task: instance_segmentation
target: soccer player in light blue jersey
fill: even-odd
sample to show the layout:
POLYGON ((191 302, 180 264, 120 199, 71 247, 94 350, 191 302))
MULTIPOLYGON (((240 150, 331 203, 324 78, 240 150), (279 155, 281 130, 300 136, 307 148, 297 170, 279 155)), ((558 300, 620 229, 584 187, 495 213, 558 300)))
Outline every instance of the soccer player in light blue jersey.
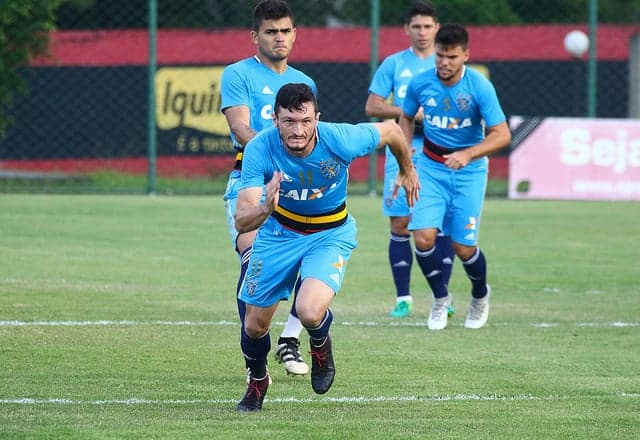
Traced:
MULTIPOLYGON (((238 289, 245 273, 251 252, 251 247, 256 231, 237 232, 234 226, 237 192, 241 171, 244 146, 260 131, 273 126, 272 113, 275 95, 282 85, 292 82, 300 82, 308 84, 316 91, 315 83, 309 76, 287 64, 287 60, 295 41, 296 33, 292 11, 283 0, 262 0, 254 7, 251 36, 257 48, 256 55, 227 66, 223 72, 221 83, 221 108, 229 125, 233 144, 237 151, 235 166, 229 177, 224 199, 227 213, 227 221, 232 243, 240 258, 241 268, 238 284, 238 289)), ((309 369, 299 351, 299 336, 303 326, 295 314, 295 294, 290 314, 278 342, 278 347, 275 353, 277 361, 283 364, 288 374, 305 375, 309 369)), ((241 322, 244 322, 245 304, 238 299, 238 309, 241 322)))
MULTIPOLYGON (((436 10, 431 3, 419 1, 412 4, 405 13, 404 30, 410 41, 410 47, 387 57, 376 71, 369 87, 369 93, 364 112, 369 116, 386 119, 398 119, 401 114, 401 108, 410 79, 419 73, 435 68, 434 38, 439 26, 436 10), (391 96, 391 102, 386 101, 391 96)), ((410 212, 404 197, 391 198, 398 166, 391 152, 386 148, 385 157, 382 213, 390 220, 390 238, 388 248, 388 257, 396 292, 396 304, 390 313, 391 317, 400 318, 409 316, 412 310, 413 299, 410 292, 410 283, 413 260, 413 254, 408 227, 410 212)), ((450 279, 454 256, 450 237, 439 234, 437 241, 438 246, 443 252, 443 277, 447 285, 450 279)), ((416 131, 413 137, 412 145, 418 152, 422 147, 422 113, 420 109, 415 117, 416 131)), ((451 316, 454 312, 454 308, 450 303, 448 310, 451 316)))
POLYGON ((435 38, 436 69, 427 71, 413 78, 408 87, 399 122, 405 136, 413 134, 416 116, 421 109, 423 113, 423 146, 417 158, 417 167, 421 182, 420 198, 413 209, 408 229, 413 232, 416 249, 416 259, 429 284, 434 296, 427 324, 431 330, 443 330, 447 325, 448 288, 443 276, 442 251, 435 240, 439 231, 451 236, 453 247, 472 285, 470 306, 465 321, 465 328, 479 329, 486 324, 489 314, 490 287, 487 283, 486 259, 477 244, 488 173, 488 156, 508 146, 511 140, 511 135, 494 87, 484 76, 465 65, 469 57, 468 34, 464 27, 454 24, 440 26, 435 38))
POLYGON ((269 331, 272 319, 280 301, 288 298, 298 276, 302 280, 296 303, 297 313, 310 338, 312 389, 319 394, 325 394, 332 385, 335 375, 330 328, 333 317, 329 306, 342 285, 348 260, 356 246, 356 223, 346 209, 348 166, 357 157, 365 155, 387 144, 399 163, 396 192, 400 186, 404 187, 408 205, 412 206, 420 189, 408 144, 396 122, 350 124, 320 122, 316 98, 309 85, 297 83, 283 86, 277 93, 273 115, 275 127, 262 131, 247 144, 238 196, 235 225, 240 232, 258 229, 248 267, 240 292, 240 299, 246 303, 246 313, 241 342, 242 352, 250 368, 251 376, 246 392, 237 408, 240 412, 260 410, 269 385, 269 376, 266 366, 271 343, 269 331), (263 202, 263 186, 267 183, 263 202))

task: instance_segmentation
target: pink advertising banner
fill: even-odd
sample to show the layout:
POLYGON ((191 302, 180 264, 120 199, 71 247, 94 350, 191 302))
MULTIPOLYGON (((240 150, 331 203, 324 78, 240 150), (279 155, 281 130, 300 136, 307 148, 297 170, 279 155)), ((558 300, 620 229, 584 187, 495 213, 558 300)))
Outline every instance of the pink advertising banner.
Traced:
POLYGON ((605 119, 549 118, 539 120, 518 137, 518 127, 525 122, 520 118, 514 118, 511 122, 516 148, 509 156, 509 198, 518 199, 622 200, 640 200, 640 119, 605 119))

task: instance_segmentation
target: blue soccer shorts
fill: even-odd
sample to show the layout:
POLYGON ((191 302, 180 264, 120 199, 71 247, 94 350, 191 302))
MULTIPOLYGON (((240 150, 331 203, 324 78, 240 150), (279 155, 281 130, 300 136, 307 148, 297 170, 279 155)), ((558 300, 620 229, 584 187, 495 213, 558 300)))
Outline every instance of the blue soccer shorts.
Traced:
MULTIPOLYGON (((410 215, 411 211, 407 203, 405 188, 400 187, 396 199, 393 199, 393 193, 395 186, 395 180, 400 167, 395 157, 386 146, 385 153, 384 178, 382 200, 382 212, 384 216, 395 217, 405 217, 410 215)), ((414 138, 412 148, 420 152, 422 147, 422 142, 421 138, 414 138)), ((413 156, 414 164, 416 159, 416 153, 413 156)))
POLYGON ((229 175, 225 192, 223 197, 226 214, 227 227, 231 242, 235 251, 236 245, 236 239, 239 234, 235 227, 235 218, 238 189, 240 182, 240 171, 234 169, 229 175))
MULTIPOLYGON (((240 171, 234 169, 229 175, 225 192, 223 197, 226 214, 226 218, 228 231, 234 250, 236 250, 236 242, 239 234, 235 227, 235 217, 238 194, 238 190, 240 185, 240 171)), ((261 203, 265 200, 264 190, 261 203)))
POLYGON ((349 215, 345 223, 335 228, 309 234, 305 234, 288 229, 270 216, 259 230, 254 242, 248 269, 238 296, 242 301, 255 306, 268 307, 282 300, 288 299, 294 287, 299 272, 301 279, 315 278, 329 286, 337 294, 343 282, 347 262, 357 245, 356 236, 357 229, 355 219, 349 215))
POLYGON ((478 241, 478 237, 487 181, 488 162, 486 158, 476 160, 460 170, 453 170, 426 157, 419 157, 418 162, 418 173, 421 185, 420 198, 414 206, 408 228, 412 231, 430 228, 437 228, 458 243, 469 246, 475 246, 478 241))

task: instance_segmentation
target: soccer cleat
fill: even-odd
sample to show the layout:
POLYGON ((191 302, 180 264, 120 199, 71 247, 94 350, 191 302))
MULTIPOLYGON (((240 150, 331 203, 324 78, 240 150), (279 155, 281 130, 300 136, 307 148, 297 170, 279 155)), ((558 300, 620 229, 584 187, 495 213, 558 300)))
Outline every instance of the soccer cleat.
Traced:
POLYGON ((428 328, 431 330, 441 330, 446 328, 448 320, 448 307, 450 304, 450 296, 439 298, 434 298, 431 307, 427 323, 428 328))
POLYGON ((453 304, 453 296, 450 292, 449 295, 449 301, 447 305, 447 314, 450 319, 455 313, 455 308, 453 304))
POLYGON ((403 300, 403 301, 396 302, 394 309, 389 313, 390 316, 396 318, 401 318, 408 317, 412 310, 412 302, 403 300))
POLYGON ((489 313, 489 301, 491 290, 490 286, 487 284, 487 294, 482 298, 472 298, 469 310, 465 320, 465 327, 472 329, 479 329, 485 325, 488 319, 489 313))
POLYGON ((286 372, 291 375, 304 375, 308 373, 309 369, 308 365, 304 361, 299 351, 299 347, 300 343, 298 339, 294 338, 284 338, 280 337, 278 341, 278 346, 274 354, 277 362, 283 364, 286 372))
POLYGON ((264 399, 269 386, 269 373, 265 377, 259 380, 255 379, 251 377, 245 394, 237 407, 237 412, 256 412, 261 410, 264 399))
POLYGON ((311 349, 310 354, 312 358, 311 377, 312 389, 318 394, 324 394, 329 390, 334 380, 335 374, 335 368, 332 354, 331 337, 328 335, 323 345, 319 347, 314 346, 311 342, 311 349))

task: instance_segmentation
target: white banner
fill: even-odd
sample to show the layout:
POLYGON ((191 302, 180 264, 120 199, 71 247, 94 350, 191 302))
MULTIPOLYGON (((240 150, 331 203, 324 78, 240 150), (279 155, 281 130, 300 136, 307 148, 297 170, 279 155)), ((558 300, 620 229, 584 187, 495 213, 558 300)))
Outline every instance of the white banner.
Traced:
MULTIPOLYGON (((526 129, 509 158, 509 198, 520 199, 623 200, 640 200, 640 119, 590 119, 568 118, 546 118, 526 129)), ((511 122, 515 140, 520 126, 526 122, 521 118, 512 118, 511 122)))

